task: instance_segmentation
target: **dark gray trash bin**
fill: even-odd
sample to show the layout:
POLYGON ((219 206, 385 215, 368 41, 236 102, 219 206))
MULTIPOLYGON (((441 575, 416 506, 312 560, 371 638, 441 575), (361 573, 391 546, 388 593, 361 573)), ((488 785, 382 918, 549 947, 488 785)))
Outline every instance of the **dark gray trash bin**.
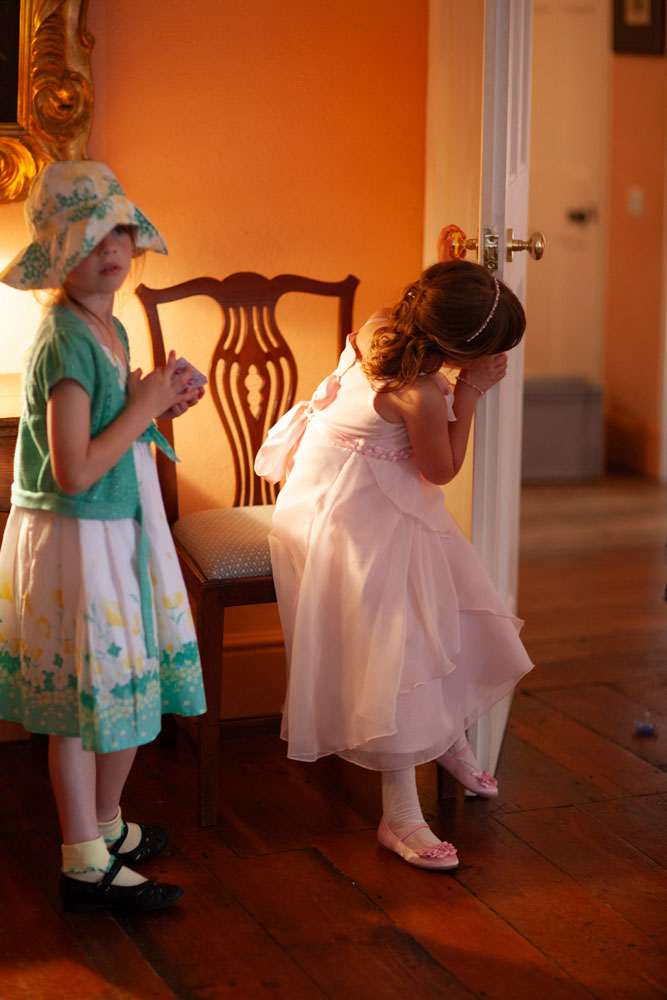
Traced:
POLYGON ((583 377, 575 376, 526 377, 524 385, 522 476, 523 482, 563 482, 591 480, 601 477, 604 470, 604 453, 603 392, 600 386, 583 377))

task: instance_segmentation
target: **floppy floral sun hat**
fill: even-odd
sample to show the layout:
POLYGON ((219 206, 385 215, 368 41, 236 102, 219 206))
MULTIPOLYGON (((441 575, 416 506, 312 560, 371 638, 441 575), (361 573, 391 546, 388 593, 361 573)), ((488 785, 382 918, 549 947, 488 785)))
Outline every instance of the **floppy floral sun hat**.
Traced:
POLYGON ((68 275, 116 225, 122 224, 134 227, 135 255, 150 250, 166 254, 167 247, 160 233, 142 212, 128 199, 116 178, 109 168, 95 160, 53 162, 35 178, 25 208, 26 220, 33 242, 15 257, 0 274, 0 281, 20 289, 54 288, 61 286, 68 275))

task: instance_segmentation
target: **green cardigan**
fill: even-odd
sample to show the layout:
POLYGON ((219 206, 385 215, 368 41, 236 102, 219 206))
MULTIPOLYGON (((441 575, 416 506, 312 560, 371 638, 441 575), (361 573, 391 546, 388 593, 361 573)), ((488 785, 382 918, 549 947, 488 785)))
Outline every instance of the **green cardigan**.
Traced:
MULTIPOLYGON (((102 348, 85 323, 66 308, 54 306, 47 313, 39 328, 30 353, 24 377, 22 414, 20 419, 14 465, 14 482, 12 488, 12 502, 15 506, 45 509, 79 518, 114 519, 131 517, 140 520, 140 499, 135 467, 131 447, 111 469, 88 489, 73 496, 64 493, 54 479, 49 456, 47 429, 47 403, 51 391, 61 379, 73 379, 82 385, 91 399, 91 437, 95 437, 117 417, 125 406, 125 394, 118 384, 117 372, 102 348)), ((172 459, 177 459, 168 443, 153 424, 139 439, 153 442, 172 459)), ((117 332, 129 361, 128 336, 119 320, 114 320, 117 332)))
MULTIPOLYGON (((55 481, 49 457, 47 427, 47 405, 50 391, 62 379, 73 379, 82 385, 91 398, 91 437, 98 435, 119 415, 125 404, 125 394, 120 387, 116 370, 85 322, 64 307, 54 306, 48 310, 39 328, 30 353, 24 377, 22 412, 19 425, 11 499, 14 506, 47 510, 73 517, 100 520, 133 518, 140 524, 139 565, 143 618, 148 655, 155 655, 148 567, 148 541, 144 530, 139 488, 131 447, 111 469, 88 489, 72 496, 65 493, 55 481)), ((177 456, 153 423, 138 440, 151 441, 174 461, 177 456)), ((127 335, 121 323, 114 318, 115 325, 129 364, 129 347, 127 335)))

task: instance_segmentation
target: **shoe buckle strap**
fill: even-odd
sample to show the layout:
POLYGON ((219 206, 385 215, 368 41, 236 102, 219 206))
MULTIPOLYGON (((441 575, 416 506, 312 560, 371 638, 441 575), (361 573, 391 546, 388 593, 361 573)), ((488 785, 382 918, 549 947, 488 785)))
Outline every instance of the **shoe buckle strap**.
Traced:
POLYGON ((97 888, 101 891, 107 891, 112 885, 114 879, 123 866, 123 863, 121 859, 115 858, 111 866, 98 884, 97 882, 97 888))
POLYGON ((430 829, 428 823, 423 821, 418 823, 409 829, 400 839, 401 842, 404 842, 407 838, 418 830, 426 828, 430 829))

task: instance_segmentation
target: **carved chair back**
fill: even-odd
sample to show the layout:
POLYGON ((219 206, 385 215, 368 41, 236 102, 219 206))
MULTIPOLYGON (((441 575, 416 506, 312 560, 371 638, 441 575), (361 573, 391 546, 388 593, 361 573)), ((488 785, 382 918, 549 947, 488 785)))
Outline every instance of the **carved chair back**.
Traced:
MULTIPOLYGON (((276 321, 276 307, 280 297, 289 292, 301 292, 338 298, 338 346, 341 351, 352 328, 352 307, 358 279, 351 275, 339 282, 325 282, 286 273, 270 279, 253 272, 237 272, 221 280, 203 276, 160 290, 141 285, 135 290, 146 314, 150 331, 154 365, 165 365, 166 357, 158 309, 161 304, 201 295, 214 298, 221 308, 221 330, 211 356, 208 372, 209 390, 223 427, 233 460, 235 487, 233 506, 274 503, 278 489, 254 473, 254 459, 270 427, 293 405, 296 390, 297 372, 293 354, 276 321)), ((179 519, 175 465, 158 452, 158 468, 169 524, 179 519)), ((159 421, 160 429, 173 446, 172 420, 159 421)))

